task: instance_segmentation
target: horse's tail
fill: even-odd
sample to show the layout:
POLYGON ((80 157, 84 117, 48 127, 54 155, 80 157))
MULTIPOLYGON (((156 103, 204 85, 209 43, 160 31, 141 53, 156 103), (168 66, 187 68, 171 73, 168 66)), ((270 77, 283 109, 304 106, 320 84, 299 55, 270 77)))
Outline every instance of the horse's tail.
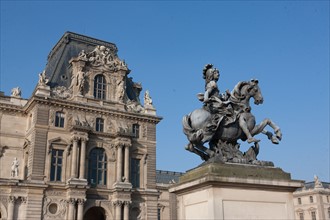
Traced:
POLYGON ((187 114, 189 115, 185 115, 182 120, 183 127, 183 131, 184 133, 187 137, 190 142, 195 143, 201 142, 201 141, 203 138, 203 133, 201 129, 196 130, 196 129, 192 127, 191 123, 191 119, 190 118, 191 114, 187 114))

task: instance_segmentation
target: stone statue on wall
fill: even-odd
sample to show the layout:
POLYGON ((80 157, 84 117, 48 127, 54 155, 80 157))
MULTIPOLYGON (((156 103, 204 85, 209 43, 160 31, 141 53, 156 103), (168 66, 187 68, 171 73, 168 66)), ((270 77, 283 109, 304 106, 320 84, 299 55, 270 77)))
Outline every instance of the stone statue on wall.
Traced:
POLYGON ((11 165, 11 177, 18 177, 18 173, 20 171, 18 170, 19 166, 19 162, 15 156, 14 160, 11 165))
POLYGON ((13 97, 17 97, 17 98, 21 97, 21 91, 20 87, 16 87, 12 89, 11 92, 11 96, 13 97))
POLYGON ((38 86, 46 86, 49 80, 46 76, 45 69, 43 72, 39 74, 39 77, 38 86))
POLYGON ((78 60, 86 61, 90 65, 94 67, 98 67, 102 68, 106 70, 115 71, 121 69, 125 70, 129 72, 129 70, 125 61, 121 61, 113 50, 102 45, 99 45, 94 48, 94 50, 90 52, 85 52, 83 49, 78 55, 78 60))
POLYGON ((146 90, 145 94, 144 95, 144 105, 147 106, 152 106, 153 102, 151 96, 150 98, 149 90, 146 90))
POLYGON ((75 87, 79 88, 77 89, 79 94, 82 95, 83 93, 85 81, 85 75, 86 75, 84 71, 83 72, 83 67, 78 67, 78 68, 77 72, 73 72, 71 80, 71 83, 70 88, 73 89, 75 87))
POLYGON ((218 69, 214 68, 212 64, 207 64, 203 70, 203 77, 205 81, 205 91, 197 95, 199 100, 203 103, 203 108, 195 110, 189 114, 183 117, 183 130, 189 141, 186 149, 200 156, 203 160, 207 161, 211 159, 217 161, 226 162, 245 163, 267 165, 274 165, 270 162, 256 160, 259 152, 259 140, 254 138, 255 134, 264 133, 274 144, 278 144, 282 137, 282 134, 279 127, 269 119, 264 119, 260 124, 256 125, 255 118, 251 112, 250 99, 253 98, 256 105, 263 104, 263 99, 258 80, 244 81, 239 82, 231 92, 220 93, 217 83, 220 75, 218 69), (249 150, 244 153, 239 150, 240 146, 238 140, 246 141, 255 144, 249 150), (264 129, 268 125, 274 130, 274 134, 264 129), (203 143, 208 143, 210 147, 205 147, 203 143))

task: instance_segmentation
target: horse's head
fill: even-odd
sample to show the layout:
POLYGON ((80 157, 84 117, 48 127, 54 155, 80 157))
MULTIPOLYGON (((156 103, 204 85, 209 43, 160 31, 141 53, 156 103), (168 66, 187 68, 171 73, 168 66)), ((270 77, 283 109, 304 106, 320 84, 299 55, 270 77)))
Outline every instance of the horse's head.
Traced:
POLYGON ((257 106, 258 105, 263 103, 263 97, 261 93, 261 91, 258 84, 258 80, 256 79, 252 79, 249 83, 250 85, 247 91, 248 92, 250 96, 254 98, 254 102, 257 106))
POLYGON ((263 99, 260 88, 259 88, 258 84, 258 80, 252 79, 254 80, 248 81, 242 81, 237 84, 231 93, 231 101, 235 102, 245 103, 247 104, 252 96, 254 99, 254 103, 258 105, 263 103, 263 99))

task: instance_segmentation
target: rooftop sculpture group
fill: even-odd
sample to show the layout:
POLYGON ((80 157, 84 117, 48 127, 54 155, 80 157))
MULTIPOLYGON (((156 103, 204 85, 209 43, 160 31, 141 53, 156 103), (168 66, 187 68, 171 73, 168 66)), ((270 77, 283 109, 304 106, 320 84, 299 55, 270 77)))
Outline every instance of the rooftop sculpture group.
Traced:
POLYGON ((207 64, 203 70, 203 77, 205 80, 205 92, 197 95, 199 100, 203 103, 203 108, 195 110, 183 118, 183 130, 189 141, 186 149, 198 155, 205 161, 215 161, 263 165, 273 166, 272 162, 256 160, 259 152, 259 140, 253 137, 260 133, 264 133, 273 144, 278 144, 282 137, 281 129, 269 119, 264 119, 260 124, 256 124, 255 118, 251 112, 250 99, 252 97, 256 105, 263 104, 263 99, 258 80, 244 81, 239 82, 231 92, 220 93, 217 83, 219 76, 219 70, 214 68, 212 64, 207 64), (254 144, 249 150, 244 153, 239 150, 240 145, 237 140, 247 141, 254 144), (264 129, 268 125, 273 129, 274 133, 264 129), (203 145, 208 142, 209 144, 208 148, 203 145))

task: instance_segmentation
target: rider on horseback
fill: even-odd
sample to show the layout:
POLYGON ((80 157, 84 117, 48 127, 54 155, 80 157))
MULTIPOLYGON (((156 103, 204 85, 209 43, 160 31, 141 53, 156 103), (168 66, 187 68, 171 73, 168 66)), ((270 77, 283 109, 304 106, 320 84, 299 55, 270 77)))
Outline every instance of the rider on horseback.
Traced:
POLYGON ((206 127, 211 128, 212 131, 216 131, 221 122, 223 121, 222 125, 226 125, 235 122, 238 118, 239 125, 242 130, 246 136, 248 143, 259 142, 259 140, 255 139, 251 134, 247 126, 246 118, 244 117, 245 113, 249 113, 251 109, 250 106, 246 106, 240 103, 237 97, 230 97, 232 96, 228 90, 227 90, 225 94, 220 94, 217 84, 220 75, 218 69, 214 68, 212 64, 207 64, 203 70, 203 77, 205 80, 205 94, 200 93, 197 95, 199 100, 203 102, 204 104, 203 108, 212 114, 212 118, 211 123, 206 127))

